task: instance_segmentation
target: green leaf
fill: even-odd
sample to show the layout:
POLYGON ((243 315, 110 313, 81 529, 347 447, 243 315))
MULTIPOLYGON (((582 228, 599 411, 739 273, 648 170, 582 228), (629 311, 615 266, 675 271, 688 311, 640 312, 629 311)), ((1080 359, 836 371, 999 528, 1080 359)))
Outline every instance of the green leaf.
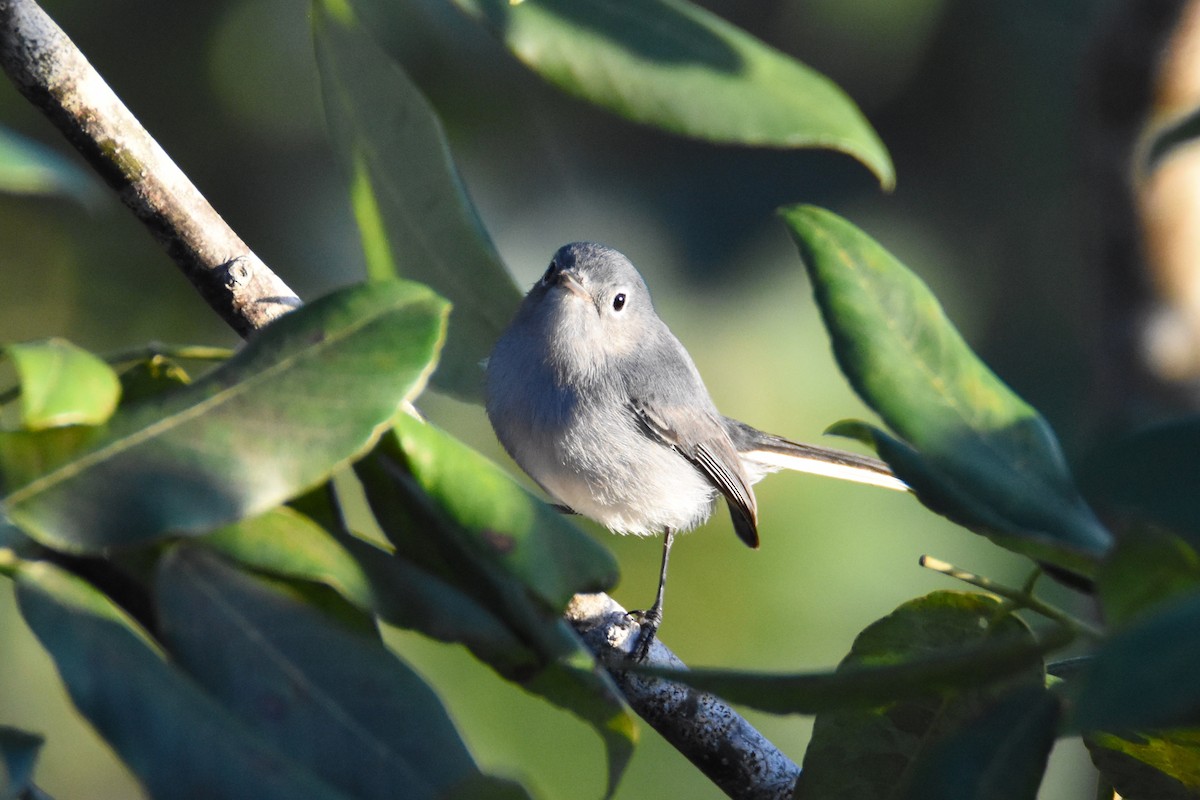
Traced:
MULTIPOLYGON (((796 792, 797 799, 846 800, 897 796, 905 790, 914 762, 933 751, 943 737, 983 711, 994 699, 1019 686, 1041 687, 1045 683, 1040 660, 1027 651, 1024 661, 1014 662, 1007 671, 981 675, 973 683, 961 682, 952 691, 932 682, 920 693, 880 701, 870 706, 818 714, 796 792)), ((984 595, 942 591, 906 603, 859 634, 850 653, 839 666, 838 674, 853 675, 926 660, 953 659, 958 652, 996 642, 1021 642, 1031 650, 1035 643, 1027 628, 998 599, 984 595)))
POLYGON ((392 477, 413 484, 408 489, 414 501, 434 504, 453 526, 454 534, 481 562, 518 580, 553 611, 561 611, 576 593, 608 590, 617 582, 617 565, 611 553, 577 528, 568 519, 519 485, 509 474, 471 448, 436 427, 407 415, 398 416, 392 435, 383 439, 383 453, 392 461, 392 477))
POLYGON ((12 361, 17 373, 20 390, 20 426, 29 432, 72 425, 98 425, 107 421, 116 408, 120 395, 120 384, 114 371, 103 360, 63 339, 54 338, 40 341, 8 345, 2 350, 12 361))
POLYGON ((259 571, 326 584, 359 608, 369 611, 373 609, 372 589, 361 566, 328 531, 301 513, 286 507, 279 507, 254 518, 241 521, 214 531, 200 540, 203 544, 244 565, 259 571))
POLYGON ((1189 417, 1151 426, 1103 446, 1089 457, 1082 472, 1082 483, 1089 496, 1100 506, 1113 509, 1124 517, 1168 526, 1186 536, 1194 546, 1200 546, 1200 493, 1179 490, 1179 480, 1200 474, 1200 416, 1189 417))
MULTIPOLYGON (((1111 536, 1077 493, 1056 438, 1045 420, 1006 386, 971 351, 924 283, 860 230, 830 212, 808 206, 792 206, 781 211, 807 268, 840 367, 862 399, 871 406, 923 464, 913 481, 926 483, 925 501, 930 481, 947 484, 940 497, 929 498, 933 509, 986 534, 1002 534, 1001 545, 1075 570, 1083 562, 1096 561, 1111 547, 1111 536)), ((891 465, 906 482, 908 461, 891 465)))
POLYGON ((0 800, 34 800, 46 797, 33 783, 34 768, 40 750, 44 742, 44 737, 9 726, 0 725, 0 800))
POLYGON ((1200 556, 1193 546, 1172 534, 1154 528, 1140 527, 1129 531, 1118 539, 1117 546, 1101 566, 1096 583, 1105 619, 1112 626, 1123 626, 1166 604, 1185 596, 1200 593, 1200 556))
POLYGON ((1126 800, 1194 800, 1200 793, 1200 731, 1194 730, 1148 733, 1129 733, 1122 737, 1107 733, 1096 733, 1085 736, 1084 740, 1094 763, 1111 786, 1126 800))
POLYGON ((423 282, 445 296, 453 305, 445 349, 432 381, 436 387, 470 401, 482 400, 483 374, 481 364, 515 311, 521 296, 503 264, 459 178, 437 116, 397 64, 382 53, 369 34, 342 11, 331 11, 319 0, 313 4, 313 25, 326 117, 334 150, 350 184, 350 192, 372 279, 400 275, 423 282))
POLYGON ((24 619, 53 658, 74 704, 139 778, 149 795, 158 798, 190 797, 337 800, 349 799, 265 742, 164 659, 141 629, 93 587, 52 565, 42 562, 22 562, 15 567, 18 603, 24 619))
POLYGON ((120 372, 119 377, 122 388, 122 402, 126 404, 143 401, 192 383, 188 373, 175 361, 160 354, 137 362, 120 372))
MULTIPOLYGON (((1070 642, 1070 634, 1056 630, 1037 643, 1014 617, 1011 622, 1003 622, 996 627, 1002 633, 934 644, 913 640, 913 652, 905 654, 896 644, 896 655, 869 659, 857 657, 859 645, 834 673, 814 673, 783 675, 711 669, 690 669, 685 672, 659 668, 639 668, 644 672, 709 691, 729 701, 773 713, 818 714, 829 711, 885 705, 894 701, 936 692, 967 689, 1020 674, 1041 663, 1043 655, 1070 642)), ((919 628, 928 627, 936 634, 963 633, 950 625, 961 615, 968 632, 971 619, 979 627, 982 613, 999 614, 991 596, 940 592, 910 602, 863 632, 868 644, 879 631, 912 629, 913 637, 934 635, 919 628), (972 617, 967 616, 976 605, 983 609, 972 617), (937 605, 947 605, 947 610, 937 613, 937 605), (966 610, 955 606, 966 603, 966 610)))
POLYGON ((1115 634, 1099 648, 1074 682, 1071 724, 1075 731, 1123 731, 1200 725, 1200 684, 1195 679, 1195 667, 1200 661, 1200 638, 1195 635, 1200 628, 1200 595, 1190 594, 1129 625, 1115 634))
POLYGON ((94 205, 107 198, 91 174, 55 151, 0 126, 0 192, 31 195, 61 195, 70 197, 86 205, 94 205))
POLYGON ((681 0, 502 0, 452 0, 457 6, 493 33, 526 66, 557 87, 629 119, 677 133, 714 142, 773 147, 821 147, 847 153, 871 169, 886 189, 894 185, 894 168, 886 149, 854 103, 829 79, 698 6, 681 0))
POLYGON ((197 548, 178 546, 160 562, 156 586, 164 639, 180 665, 249 727, 348 795, 364 798, 435 798, 463 782, 476 783, 482 777, 435 693, 379 641, 344 629, 307 606, 222 563, 217 557, 197 548))
POLYGON ((990 704, 976 717, 957 727, 934 744, 914 764, 904 797, 913 800, 1035 800, 1055 738, 1061 709, 1057 698, 1042 686, 1028 685, 1018 687, 990 704))
POLYGON ((397 561, 424 571, 430 578, 422 584, 426 604, 445 591, 466 596, 454 601, 492 615, 522 646, 516 650, 503 649, 506 640, 496 636, 496 626, 450 629, 503 676, 583 718, 602 736, 608 752, 610 795, 627 765, 635 737, 632 717, 608 675, 559 615, 573 593, 608 588, 616 579, 616 566, 610 554, 518 485, 504 470, 433 426, 401 414, 391 435, 385 436, 376 451, 355 466, 377 521, 395 547, 397 561))
POLYGON ((536 669, 537 657, 492 611, 445 580, 400 557, 348 532, 328 485, 297 500, 296 505, 321 518, 321 524, 293 509, 276 509, 262 517, 229 526, 205 537, 199 541, 255 570, 295 580, 318 582, 335 589, 354 606, 392 625, 421 632, 440 641, 464 644, 478 657, 511 679, 526 678, 536 669))
POLYGON ((265 511, 326 479, 332 471, 370 447, 401 403, 420 389, 436 354, 444 322, 445 304, 423 286, 397 282, 383 282, 341 290, 286 315, 252 337, 237 356, 198 381, 169 394, 120 410, 110 421, 106 434, 84 451, 6 495, 1 508, 17 525, 45 544, 74 552, 143 542, 168 534, 197 534, 265 511))

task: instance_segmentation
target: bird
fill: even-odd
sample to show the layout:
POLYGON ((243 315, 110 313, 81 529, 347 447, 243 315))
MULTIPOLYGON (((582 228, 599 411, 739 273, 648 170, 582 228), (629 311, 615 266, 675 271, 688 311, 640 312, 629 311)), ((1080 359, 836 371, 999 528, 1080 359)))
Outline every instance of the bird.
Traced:
POLYGON ((719 497, 725 498, 736 535, 751 548, 759 548, 758 507, 752 485, 769 473, 785 468, 901 490, 908 488, 883 461, 850 452, 795 442, 719 413, 689 353, 656 312, 646 282, 631 261, 619 251, 595 242, 576 242, 559 247, 544 273, 528 291, 485 362, 485 409, 498 440, 517 465, 564 510, 588 517, 616 533, 664 537, 659 582, 653 604, 646 611, 632 612, 640 625, 635 657, 643 661, 661 623, 668 563, 675 536, 707 522, 719 497))

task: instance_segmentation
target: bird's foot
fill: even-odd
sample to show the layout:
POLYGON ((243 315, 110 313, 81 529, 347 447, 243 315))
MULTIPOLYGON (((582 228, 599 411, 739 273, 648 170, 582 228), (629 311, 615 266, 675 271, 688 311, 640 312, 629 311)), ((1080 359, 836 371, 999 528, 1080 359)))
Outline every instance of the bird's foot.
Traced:
POLYGON ((649 650, 655 639, 656 633, 663 619, 662 609, 657 605, 649 609, 638 611, 630 611, 629 616, 639 624, 639 636, 633 654, 634 661, 643 662, 648 654, 649 650))

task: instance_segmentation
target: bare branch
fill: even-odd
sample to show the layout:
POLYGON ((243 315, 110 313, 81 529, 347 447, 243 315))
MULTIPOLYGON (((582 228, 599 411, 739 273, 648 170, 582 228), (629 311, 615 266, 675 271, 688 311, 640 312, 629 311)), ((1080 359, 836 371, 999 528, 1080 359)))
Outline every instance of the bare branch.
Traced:
MULTIPOLYGON (((623 670, 631 661, 639 630, 624 608, 606 594, 575 595, 565 614, 567 619, 608 670, 634 710, 730 797, 736 800, 782 800, 791 796, 801 769, 727 704, 716 696, 676 683, 623 670)), ((652 644, 644 664, 657 667, 686 668, 682 661, 657 639, 652 644)))
POLYGON ((152 233, 212 308, 243 337, 300 303, 299 299, 239 238, 135 118, 65 34, 33 0, 0 0, 0 65, 23 94, 46 115, 152 233))

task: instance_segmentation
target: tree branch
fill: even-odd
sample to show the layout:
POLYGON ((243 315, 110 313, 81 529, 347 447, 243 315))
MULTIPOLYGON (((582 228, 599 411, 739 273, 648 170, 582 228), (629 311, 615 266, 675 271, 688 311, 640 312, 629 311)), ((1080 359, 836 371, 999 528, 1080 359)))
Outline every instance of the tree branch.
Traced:
MULTIPOLYGON (((25 96, 51 120, 150 231, 208 303, 242 337, 301 304, 300 300, 237 236, 113 92, 66 35, 33 0, 0 0, 0 65, 25 96)), ((714 696, 660 679, 623 671, 637 637, 624 609, 605 594, 576 596, 566 616, 601 662, 606 664, 634 710, 731 797, 741 800, 780 800, 790 797, 800 769, 726 704, 714 696)), ((645 663, 679 668, 684 664, 656 640, 645 663)))
POLYGON ((0 0, 0 65, 25 97, 42 111, 152 233, 210 306, 243 337, 300 304, 298 297, 238 237, 125 106, 66 35, 33 0, 0 0))
MULTIPOLYGON (((627 671, 637 640, 638 628, 624 608, 606 594, 576 595, 565 612, 566 618, 612 676, 633 709, 731 798, 738 800, 783 800, 791 797, 801 769, 720 698, 664 679, 627 671)), ((643 664, 657 667, 686 668, 682 661, 656 638, 643 664)))

